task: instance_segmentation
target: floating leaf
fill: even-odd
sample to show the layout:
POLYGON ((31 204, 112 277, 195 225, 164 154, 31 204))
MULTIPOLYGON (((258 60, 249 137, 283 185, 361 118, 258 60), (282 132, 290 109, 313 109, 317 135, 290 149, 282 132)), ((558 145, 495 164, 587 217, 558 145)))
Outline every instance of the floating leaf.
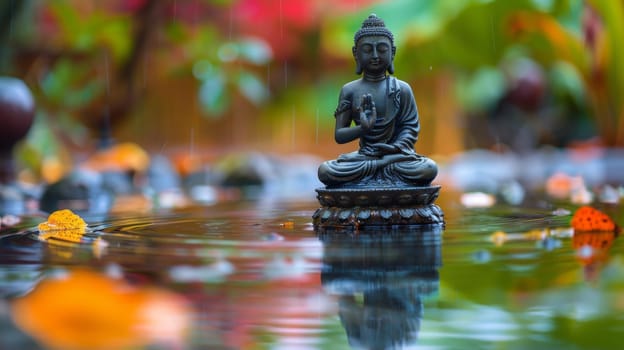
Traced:
POLYGON ((39 237, 44 240, 53 239, 58 239, 66 241, 75 242, 79 243, 86 232, 87 224, 81 217, 75 214, 70 209, 64 209, 53 212, 49 217, 47 221, 39 224, 38 226, 39 232, 39 237))

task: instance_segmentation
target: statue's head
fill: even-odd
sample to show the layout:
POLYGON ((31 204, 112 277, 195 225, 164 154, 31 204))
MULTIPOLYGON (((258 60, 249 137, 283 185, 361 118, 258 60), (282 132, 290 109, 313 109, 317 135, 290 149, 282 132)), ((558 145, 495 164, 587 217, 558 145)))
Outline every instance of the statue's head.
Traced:
MULTIPOLYGON (((364 20, 360 29, 354 34, 354 45, 352 49, 353 54, 356 61, 356 73, 361 74, 363 70, 367 68, 367 63, 362 61, 365 50, 372 49, 374 53, 379 55, 388 54, 387 60, 385 68, 390 74, 394 73, 393 60, 396 52, 396 48, 394 44, 394 37, 391 31, 385 25, 384 21, 373 13, 364 20), (387 45, 387 51, 383 50, 387 45), (373 44, 372 48, 368 47, 373 44)), ((379 57, 383 60, 385 57, 379 57)))

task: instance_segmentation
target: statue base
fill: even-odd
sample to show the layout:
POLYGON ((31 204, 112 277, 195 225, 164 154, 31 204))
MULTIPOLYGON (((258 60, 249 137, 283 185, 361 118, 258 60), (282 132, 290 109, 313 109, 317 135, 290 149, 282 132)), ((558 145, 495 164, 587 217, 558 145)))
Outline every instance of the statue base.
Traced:
POLYGON ((440 186, 434 185, 419 187, 385 187, 363 188, 316 188, 317 198, 322 207, 316 210, 313 216, 313 224, 315 229, 332 230, 364 230, 368 228, 377 229, 381 227, 385 228, 409 226, 444 225, 443 211, 433 203, 439 194, 440 186))

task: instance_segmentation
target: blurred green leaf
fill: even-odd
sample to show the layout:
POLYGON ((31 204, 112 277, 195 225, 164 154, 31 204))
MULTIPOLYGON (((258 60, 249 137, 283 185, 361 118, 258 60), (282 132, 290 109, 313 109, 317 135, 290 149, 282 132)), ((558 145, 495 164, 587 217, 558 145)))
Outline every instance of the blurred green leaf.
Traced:
POLYGON ((217 48, 220 44, 220 39, 217 32, 210 26, 204 26, 191 35, 189 35, 188 41, 181 43, 191 60, 203 59, 207 59, 212 62, 217 59, 217 48))
POLYGON ((460 79, 457 84, 457 95, 460 102, 468 111, 481 110, 489 108, 500 99, 506 89, 506 84, 505 79, 500 69, 493 67, 484 67, 474 72, 469 78, 460 79))
POLYGON ((84 106, 90 102, 104 91, 104 87, 102 81, 95 79, 89 79, 92 72, 90 68, 84 65, 75 63, 67 59, 60 59, 42 81, 41 88, 48 101, 62 108, 76 108, 84 106))
POLYGON ((226 82, 224 76, 220 71, 216 71, 213 75, 203 80, 200 86, 199 93, 199 99, 204 111, 210 116, 219 116, 223 114, 229 105, 229 99, 226 93, 226 82))
MULTIPOLYGON (((367 7, 348 16, 330 19, 323 28, 323 46, 332 54, 347 57, 351 55, 350 50, 344 50, 336 51, 335 48, 345 48, 353 45, 353 35, 361 26, 363 19, 371 13, 375 13, 382 18, 395 37, 395 43, 400 51, 407 50, 405 45, 409 43, 416 43, 420 44, 430 40, 438 40, 437 35, 448 35, 447 24, 452 21, 462 22, 457 19, 458 15, 468 8, 475 8, 474 12, 479 17, 471 19, 469 23, 464 22, 460 31, 468 30, 475 31, 484 26, 488 29, 482 33, 487 34, 491 31, 489 20, 483 21, 482 17, 488 16, 483 7, 488 6, 489 0, 466 0, 462 1, 450 0, 431 1, 427 0, 397 0, 383 2, 367 7), (478 26, 474 30, 471 26, 478 26)), ((516 1, 506 7, 510 8, 515 7, 520 2, 516 1)), ((470 48, 473 50, 479 46, 473 44, 470 48)), ((470 43, 463 43, 464 46, 470 43)))
POLYGON ((60 59, 49 73, 44 78, 41 83, 41 88, 45 96, 49 99, 58 103, 62 100, 65 90, 68 89, 74 76, 78 71, 77 67, 72 67, 72 63, 66 59, 60 59))
POLYGON ((234 61, 238 58, 239 54, 239 49, 237 44, 233 42, 227 42, 225 43, 219 47, 218 52, 218 56, 221 61, 225 63, 233 62, 234 61))
POLYGON ((241 93, 254 104, 259 105, 263 103, 268 99, 269 95, 268 89, 264 83, 257 76, 252 73, 243 71, 239 74, 236 82, 241 93))
POLYGON ((127 56, 133 44, 131 41, 131 23, 129 18, 125 16, 120 16, 103 12, 97 12, 87 17, 82 17, 72 5, 67 1, 59 0, 50 3, 50 8, 58 22, 62 31, 62 36, 65 42, 72 50, 86 52, 93 51, 97 48, 105 47, 109 49, 115 59, 118 61, 127 56))
POLYGON ((105 18, 93 22, 91 30, 95 35, 96 41, 97 44, 109 48, 114 59, 118 62, 124 60, 129 54, 134 43, 131 41, 132 33, 129 19, 125 17, 117 17, 113 19, 105 18))
POLYGON ((561 98, 569 97, 577 106, 583 105, 586 100, 586 94, 581 74, 575 67, 567 62, 562 61, 553 65, 549 74, 549 78, 550 86, 554 94, 561 98))
POLYGON ((607 63, 608 67, 605 67, 608 87, 608 91, 609 115, 599 116, 606 119, 606 127, 615 129, 614 141, 618 144, 624 144, 624 104, 621 95, 624 90, 624 68, 622 68, 622 62, 624 62, 624 48, 621 43, 624 33, 624 3, 621 1, 611 1, 589 0, 588 2, 600 15, 606 28, 605 33, 609 55, 607 63))
POLYGON ((242 57, 247 61, 256 65, 263 65, 268 63, 272 59, 273 55, 271 47, 264 41, 257 39, 251 38, 242 40, 239 44, 239 51, 242 57))
POLYGON ((471 1, 461 2, 464 6, 456 5, 450 11, 446 10, 436 17, 439 22, 440 30, 436 31, 436 35, 425 38, 419 37, 415 33, 407 44, 406 51, 417 52, 417 56, 398 56, 399 61, 410 60, 412 65, 417 61, 420 70, 430 66, 441 66, 466 70, 476 70, 483 66, 495 66, 505 54, 507 47, 512 43, 512 39, 508 35, 507 22, 510 15, 518 11, 534 9, 530 1, 519 0, 514 2, 492 1, 471 1))
POLYGON ((192 69, 193 74, 195 78, 199 80, 203 80, 208 79, 214 75, 214 67, 212 63, 207 60, 202 59, 195 62, 192 69))
POLYGON ((168 24, 165 29, 165 32, 169 39, 170 39, 174 42, 178 43, 188 39, 188 34, 185 29, 185 28, 180 22, 174 21, 168 24))
POLYGON ((49 124, 49 118, 42 112, 38 112, 34 122, 26 138, 26 145, 28 156, 28 162, 33 161, 32 167, 39 166, 42 159, 46 156, 52 155, 57 153, 60 147, 61 147, 60 142, 51 131, 51 127, 49 124))
MULTIPOLYGON (((49 2, 49 7, 55 18, 57 19, 60 26, 63 31, 64 36, 70 39, 75 37, 83 32, 83 26, 80 19, 78 14, 68 1, 61 0, 49 2)), ((75 39, 70 41, 75 42, 75 39)))

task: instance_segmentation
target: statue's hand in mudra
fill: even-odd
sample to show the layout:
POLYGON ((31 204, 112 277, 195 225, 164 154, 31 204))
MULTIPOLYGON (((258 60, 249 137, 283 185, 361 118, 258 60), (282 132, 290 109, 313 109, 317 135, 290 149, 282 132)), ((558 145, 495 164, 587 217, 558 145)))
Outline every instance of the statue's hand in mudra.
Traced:
POLYGON ((362 97, 361 103, 357 110, 359 111, 360 115, 360 124, 364 132, 365 132, 373 128, 374 125, 377 118, 377 113, 374 101, 372 99, 372 94, 364 94, 362 97))

